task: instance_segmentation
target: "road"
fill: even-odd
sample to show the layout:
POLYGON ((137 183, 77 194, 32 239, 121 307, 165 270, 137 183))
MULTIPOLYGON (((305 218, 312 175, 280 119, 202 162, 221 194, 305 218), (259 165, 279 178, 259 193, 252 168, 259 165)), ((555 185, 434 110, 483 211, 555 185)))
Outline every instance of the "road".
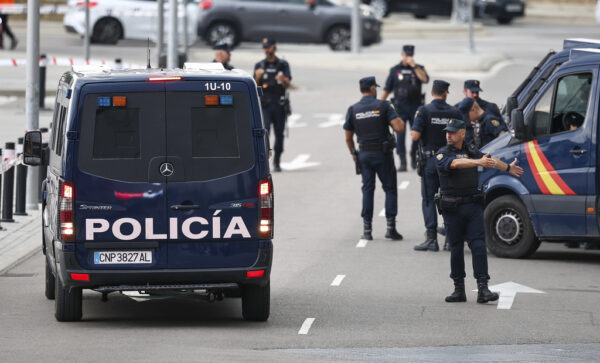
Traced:
MULTIPOLYGON (((82 323, 57 323, 53 316, 54 304, 43 297, 44 275, 42 254, 38 252, 0 278, 0 361, 134 361, 153 362, 176 361, 312 361, 317 360, 454 361, 595 361, 600 350, 600 251, 569 250, 559 244, 545 244, 528 260, 489 259, 491 285, 512 281, 544 292, 543 294, 517 293, 510 310, 499 310, 496 304, 477 305, 474 279, 467 278, 468 303, 447 305, 443 298, 452 291, 448 252, 415 252, 412 247, 423 240, 424 227, 420 208, 420 181, 414 171, 399 174, 399 230, 404 236, 404 242, 385 241, 385 217, 374 217, 374 240, 358 248, 362 228, 360 214, 360 179, 353 174, 353 164, 346 149, 340 120, 348 105, 359 98, 357 78, 374 73, 382 83, 385 72, 362 69, 348 70, 326 65, 328 50, 323 46, 283 45, 279 48, 290 58, 295 87, 291 97, 295 116, 289 131, 283 161, 296 166, 303 160, 312 165, 274 175, 276 209, 271 316, 267 323, 248 323, 241 320, 241 303, 235 299, 213 304, 202 301, 178 300, 136 302, 120 295, 111 295, 108 303, 101 302, 99 293, 85 292, 82 323), (320 66, 294 65, 292 60, 295 53, 313 54, 320 66)), ((548 48, 560 48, 563 36, 588 36, 598 29, 591 26, 557 26, 517 22, 513 27, 488 26, 489 35, 477 41, 479 52, 507 52, 511 57, 488 73, 439 72, 431 76, 451 81, 450 103, 460 100, 463 79, 476 76, 482 80, 485 98, 501 103, 548 48)), ((0 120, 6 127, 0 141, 11 140, 20 133, 24 120, 21 97, 2 106, 0 120)), ((445 54, 464 51, 464 39, 415 39, 418 61, 420 49, 445 54)), ((47 51, 77 56, 79 40, 56 31, 42 34, 48 38, 47 51)), ((126 58, 144 50, 140 43, 125 42, 117 47, 99 47, 95 52, 110 58, 120 55, 126 58)), ((249 53, 261 57, 254 44, 244 44, 231 62, 242 68, 251 68, 249 53)), ((394 53, 405 40, 395 38, 364 52, 394 53)), ((376 216, 383 207, 383 194, 379 186, 376 192, 376 216)), ((42 111, 40 125, 48 125, 52 111, 42 111)), ((194 50, 209 57, 205 49, 194 50)), ((469 267, 470 253, 466 251, 466 260, 469 267)), ((30 238, 40 239, 39 232, 30 238)))

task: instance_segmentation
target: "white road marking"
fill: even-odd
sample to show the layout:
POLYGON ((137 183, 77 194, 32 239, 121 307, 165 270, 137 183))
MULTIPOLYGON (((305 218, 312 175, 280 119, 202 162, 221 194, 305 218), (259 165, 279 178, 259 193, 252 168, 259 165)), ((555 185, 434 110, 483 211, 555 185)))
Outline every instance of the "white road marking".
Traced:
POLYGON ((299 331, 298 332, 299 335, 307 335, 312 325, 315 320, 315 318, 307 318, 303 323, 299 331))
POLYGON ((385 208, 383 208, 380 212, 378 216, 381 217, 385 217, 386 213, 385 215, 385 208))
POLYGON ((362 239, 360 239, 357 244, 356 247, 359 248, 363 248, 367 246, 368 240, 362 239))
POLYGON ((344 279, 346 275, 337 275, 333 281, 330 286, 340 286, 341 283, 344 279))
POLYGON ((409 181, 402 181, 398 187, 398 189, 404 190, 407 189, 407 188, 410 183, 409 181))
POLYGON ((317 162, 307 162, 310 158, 310 154, 300 154, 294 159, 290 162, 282 162, 281 165, 282 169, 287 170, 295 170, 318 165, 321 163, 317 162))
POLYGON ((528 293, 545 294, 545 292, 538 290, 510 281, 503 283, 497 285, 489 286, 489 289, 494 292, 498 292, 500 296, 497 305, 497 309, 509 310, 512 306, 517 293, 528 293))
POLYGON ((303 123, 297 122, 302 118, 302 114, 291 114, 287 119, 286 123, 288 128, 298 128, 307 127, 308 125, 307 123, 301 122, 303 123))
POLYGON ((314 116, 318 118, 319 117, 324 117, 328 118, 328 121, 319 124, 318 127, 321 128, 326 128, 338 126, 343 125, 345 121, 343 115, 341 114, 334 113, 332 114, 315 114, 314 116))

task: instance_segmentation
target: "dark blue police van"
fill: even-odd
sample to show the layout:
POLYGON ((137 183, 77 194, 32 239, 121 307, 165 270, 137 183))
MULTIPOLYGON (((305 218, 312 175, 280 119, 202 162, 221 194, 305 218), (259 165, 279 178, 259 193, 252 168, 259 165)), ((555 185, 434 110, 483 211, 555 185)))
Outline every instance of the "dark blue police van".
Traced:
POLYGON ((262 120, 257 87, 252 77, 240 70, 226 71, 219 63, 203 64, 188 64, 183 69, 171 70, 156 69, 116 71, 101 67, 77 67, 63 75, 59 82, 49 148, 42 150, 40 132, 27 132, 25 139, 25 162, 29 165, 48 164, 48 173, 43 188, 43 250, 46 257, 46 297, 55 300, 55 316, 58 321, 78 321, 82 315, 82 288, 103 292, 103 297, 112 292, 137 292, 149 297, 171 295, 202 295, 215 301, 226 297, 242 297, 242 315, 246 320, 265 321, 269 317, 273 227, 273 188, 269 167, 268 141, 262 120))
POLYGON ((555 69, 533 94, 530 101, 521 108, 516 108, 511 111, 512 133, 506 133, 485 146, 482 151, 509 162, 516 158, 525 171, 520 179, 492 169, 485 169, 480 175, 479 181, 486 195, 485 221, 487 244, 491 252, 500 257, 523 258, 534 253, 542 241, 555 242, 570 241, 600 243, 600 218, 597 211, 600 207, 600 180, 597 172, 600 151, 598 147, 600 90, 600 48, 570 48, 569 58, 555 69))

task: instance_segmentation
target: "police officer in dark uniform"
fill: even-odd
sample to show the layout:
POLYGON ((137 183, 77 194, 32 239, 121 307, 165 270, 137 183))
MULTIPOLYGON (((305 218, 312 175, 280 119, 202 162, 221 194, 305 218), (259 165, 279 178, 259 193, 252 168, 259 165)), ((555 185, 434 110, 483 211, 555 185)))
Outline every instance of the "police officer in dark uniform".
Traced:
POLYGON ((266 129, 270 131, 270 126, 273 126, 275 137, 274 152, 274 171, 281 172, 280 161, 283 150, 285 123, 290 111, 289 100, 287 96, 286 91, 291 82, 291 74, 288 62, 275 56, 276 47, 276 43, 274 39, 264 38, 262 44, 266 57, 267 58, 255 64, 254 75, 257 85, 263 88, 263 96, 261 100, 262 110, 266 129))
POLYGON ((503 120, 496 115, 482 109, 476 101, 471 98, 465 98, 460 102, 458 107, 465 119, 469 121, 471 128, 467 128, 467 134, 466 139, 468 143, 472 142, 477 148, 481 148, 497 137, 508 131, 507 127, 503 120))
POLYGON ((411 135, 413 141, 420 141, 422 148, 422 156, 424 164, 421 183, 422 208, 426 229, 426 240, 413 248, 419 251, 439 251, 439 246, 437 240, 437 214, 434 200, 434 196, 439 187, 439 181, 435 164, 434 156, 437 150, 446 144, 443 130, 450 119, 461 118, 460 111, 445 102, 448 94, 449 83, 441 80, 434 80, 431 93, 434 99, 428 105, 419 107, 412 126, 411 135))
POLYGON ((222 43, 218 43, 213 46, 213 50, 215 51, 213 62, 217 62, 221 63, 226 70, 230 70, 234 69, 234 66, 230 65, 229 62, 231 58, 231 54, 232 48, 228 43, 224 42, 222 43))
POLYGON ((498 300, 498 293, 492 293, 488 288, 489 279, 485 238, 483 210, 483 195, 478 189, 478 176, 477 167, 494 168, 505 171, 516 177, 522 175, 523 169, 516 165, 517 158, 509 165, 494 157, 482 153, 472 144, 465 144, 465 122, 459 119, 451 119, 445 129, 447 144, 436 153, 435 158, 440 184, 440 194, 436 200, 441 210, 451 251, 451 272, 450 276, 454 281, 455 289, 453 293, 444 300, 448 302, 465 302, 466 298, 464 280, 466 276, 464 258, 464 241, 466 240, 471 251, 472 255, 474 274, 478 287, 478 304, 498 300))
MULTIPOLYGON (((495 103, 489 102, 484 100, 479 97, 479 93, 483 91, 480 86, 480 82, 477 80, 466 80, 464 83, 463 93, 465 97, 473 99, 478 102, 479 106, 485 110, 495 115, 502 120, 501 112, 498 107, 495 103)), ((457 107, 459 105, 454 105, 457 107)))
MULTIPOLYGON (((429 77, 423 66, 415 62, 414 57, 415 45, 404 45, 402 55, 402 61, 398 64, 390 69, 381 98, 382 100, 386 100, 389 94, 393 91, 393 97, 392 102, 399 116, 406 121, 412 126, 414 115, 419 106, 423 105, 422 84, 429 82, 429 77)), ((405 132, 396 133, 397 143, 397 153, 401 162, 398 171, 406 171, 406 159, 405 132)), ((417 147, 416 142, 412 142, 410 151, 412 168, 416 169, 416 160, 415 155, 417 147)))
POLYGON ((359 102, 349 107, 344 126, 347 146, 355 161, 360 164, 362 179, 362 193, 363 199, 361 216, 363 217, 364 227, 363 239, 372 240, 372 228, 373 204, 376 176, 380 178, 385 195, 385 209, 387 224, 386 238, 394 240, 402 240, 402 235, 397 232, 395 218, 397 214, 397 183, 393 152, 395 141, 389 129, 390 125, 395 132, 403 132, 404 124, 388 101, 378 100, 376 89, 377 85, 375 77, 366 77, 359 80, 360 90, 363 96, 359 102), (358 140, 360 152, 356 151, 354 140, 355 132, 358 140))

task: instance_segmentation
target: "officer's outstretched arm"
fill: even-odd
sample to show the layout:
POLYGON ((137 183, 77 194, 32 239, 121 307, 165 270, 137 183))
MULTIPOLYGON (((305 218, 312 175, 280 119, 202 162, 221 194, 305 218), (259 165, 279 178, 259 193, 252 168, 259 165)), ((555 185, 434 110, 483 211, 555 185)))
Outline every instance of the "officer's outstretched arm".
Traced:
POLYGON ((520 166, 516 165, 517 160, 516 157, 510 165, 502 161, 495 157, 491 157, 496 163, 495 168, 499 170, 506 171, 510 174, 516 177, 520 177, 520 175, 522 175, 524 171, 520 166))
POLYGON ((390 121, 390 124, 395 132, 400 133, 404 132, 405 127, 405 123, 404 122, 400 117, 396 117, 390 121))
POLYGON ((452 160, 449 167, 451 169, 459 169, 476 167, 481 166, 487 168, 496 168, 496 162, 493 157, 491 159, 489 152, 479 159, 459 158, 452 160))

